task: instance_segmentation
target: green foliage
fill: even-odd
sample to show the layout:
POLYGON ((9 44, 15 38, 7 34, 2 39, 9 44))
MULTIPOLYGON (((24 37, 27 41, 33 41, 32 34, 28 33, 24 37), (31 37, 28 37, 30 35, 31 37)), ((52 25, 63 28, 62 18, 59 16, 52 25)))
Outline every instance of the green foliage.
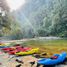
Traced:
POLYGON ((31 37, 29 38, 33 37, 38 36, 54 36, 67 37, 67 0, 30 0, 26 1, 28 3, 25 3, 24 7, 21 7, 20 10, 16 11, 15 16, 17 19, 17 20, 15 19, 13 15, 15 13, 11 14, 7 12, 8 11, 7 9, 9 8, 4 9, 5 7, 6 6, 1 7, 5 10, 6 10, 6 14, 5 16, 2 16, 2 13, 0 13, 0 36, 9 36, 13 39, 27 38, 31 37), (16 21, 18 20, 21 22, 16 21))
POLYGON ((26 4, 25 3, 24 7, 22 7, 19 11, 21 12, 19 13, 23 15, 17 17, 19 18, 22 20, 20 21, 25 23, 27 24, 23 27, 25 28, 28 23, 29 21, 30 24, 31 24, 30 26, 31 30, 33 26, 33 30, 34 29, 37 31, 33 33, 36 34, 38 31, 38 35, 41 36, 48 36, 46 35, 51 36, 49 35, 56 36, 61 36, 65 37, 67 33, 67 0, 31 0, 33 1, 29 0, 28 0, 26 4), (23 17, 25 19, 23 22, 23 19, 21 19, 23 17), (27 21, 28 19, 28 21, 27 23, 26 19, 27 21), (32 24, 32 27, 31 26, 32 24))

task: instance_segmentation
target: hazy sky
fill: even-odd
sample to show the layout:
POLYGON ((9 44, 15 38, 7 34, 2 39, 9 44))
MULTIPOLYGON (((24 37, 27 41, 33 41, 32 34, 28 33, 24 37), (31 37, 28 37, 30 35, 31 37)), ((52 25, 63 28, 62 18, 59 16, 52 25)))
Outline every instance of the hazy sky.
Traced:
POLYGON ((26 0, 6 0, 11 10, 12 11, 17 9, 26 2, 24 1, 26 0))

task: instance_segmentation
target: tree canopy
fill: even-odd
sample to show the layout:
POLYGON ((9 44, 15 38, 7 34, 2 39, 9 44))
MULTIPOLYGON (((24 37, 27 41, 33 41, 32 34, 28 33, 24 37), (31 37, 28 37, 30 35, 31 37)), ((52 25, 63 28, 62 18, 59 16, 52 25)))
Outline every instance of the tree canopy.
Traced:
MULTIPOLYGON (((24 29, 27 28, 27 25, 30 25, 28 27, 29 29, 30 30, 26 32, 32 31, 31 30, 34 32, 34 36, 35 35, 39 34, 37 35, 42 36, 56 36, 67 37, 67 0, 28 0, 24 6, 19 9, 19 10, 15 12, 17 14, 14 14, 18 17, 16 18, 22 23, 20 24, 24 24, 24 29)), ((32 34, 33 34, 33 33, 30 33, 32 34)), ((28 35, 29 37, 29 34, 28 35)))
POLYGON ((43 36, 43 37, 46 36, 54 36, 67 37, 67 0, 27 0, 25 4, 18 9, 19 10, 14 11, 11 13, 9 8, 6 2, 2 0, 0 0, 1 2, 0 6, 2 10, 1 12, 0 10, 0 36, 9 36, 14 39, 26 38, 28 37, 43 36))

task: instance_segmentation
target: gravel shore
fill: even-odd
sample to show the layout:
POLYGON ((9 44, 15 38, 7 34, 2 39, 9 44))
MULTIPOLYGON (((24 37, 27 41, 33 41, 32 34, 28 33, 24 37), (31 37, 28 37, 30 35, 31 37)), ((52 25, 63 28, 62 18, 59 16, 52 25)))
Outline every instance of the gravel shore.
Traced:
MULTIPOLYGON (((32 67, 36 67, 37 65, 37 61, 38 59, 30 55, 28 56, 16 57, 10 55, 10 56, 7 54, 4 53, 0 54, 0 63, 2 63, 2 65, 0 65, 0 67, 16 67, 16 65, 20 64, 14 60, 18 59, 21 60, 25 63, 21 64, 22 66, 20 67, 31 67, 30 61, 31 63, 31 61, 35 61, 35 63, 32 67)), ((67 65, 56 65, 58 66, 54 66, 57 67, 67 67, 67 65)), ((39 67, 44 67, 42 65, 39 67)))

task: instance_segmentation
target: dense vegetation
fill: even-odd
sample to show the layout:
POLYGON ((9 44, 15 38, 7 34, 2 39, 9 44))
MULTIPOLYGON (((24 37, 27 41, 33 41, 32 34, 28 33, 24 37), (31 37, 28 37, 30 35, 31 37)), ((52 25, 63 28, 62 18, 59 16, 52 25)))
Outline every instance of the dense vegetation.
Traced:
POLYGON ((20 23, 22 26, 23 37, 27 37, 42 36, 56 36, 67 37, 67 0, 27 0, 24 6, 22 6, 19 10, 14 13, 17 18, 20 22, 20 23))
MULTIPOLYGON (((8 30, 10 29, 9 24, 10 26, 10 22, 8 22, 8 18, 7 11, 9 14, 9 8, 7 4, 6 5, 6 1, 0 0, 0 36, 2 36, 5 29, 9 29, 8 30)), ((6 31, 5 30, 5 32, 6 32, 6 31)))
POLYGON ((18 39, 20 37, 19 34, 20 33, 21 33, 20 29, 19 25, 20 26, 14 17, 10 12, 10 9, 8 5, 5 0, 3 1, 4 0, 0 0, 0 37, 4 37, 5 36, 10 38, 11 39, 16 39, 18 35, 18 39))
POLYGON ((0 14, 0 37, 5 36, 7 36, 12 39, 16 39, 25 38, 30 37, 28 38, 38 36, 44 36, 42 37, 47 36, 54 36, 67 37, 67 0, 26 0, 26 3, 17 10, 11 13, 10 10, 10 9, 7 4, 6 1, 0 0, 1 4, 0 2, 0 11, 1 9, 0 14))

